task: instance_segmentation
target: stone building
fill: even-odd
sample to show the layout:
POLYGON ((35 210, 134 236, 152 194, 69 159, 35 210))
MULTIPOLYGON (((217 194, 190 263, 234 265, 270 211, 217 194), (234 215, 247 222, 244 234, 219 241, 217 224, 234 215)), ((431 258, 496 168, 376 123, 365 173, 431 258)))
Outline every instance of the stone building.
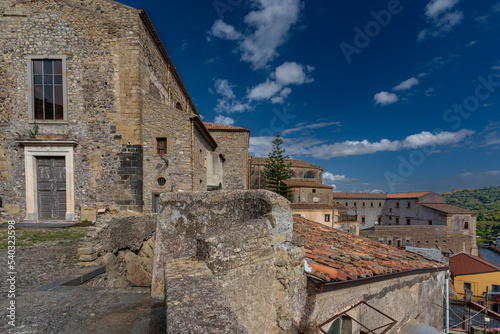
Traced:
MULTIPOLYGON (((291 159, 287 159, 286 163, 290 166, 291 172, 290 178, 295 180, 322 183, 323 168, 319 166, 312 164, 302 160, 291 159)), ((265 189, 265 180, 263 174, 265 165, 267 161, 267 158, 259 157, 250 157, 250 189, 265 189)))
POLYGON ((372 194, 366 193, 333 193, 334 203, 346 206, 348 216, 355 216, 360 225, 361 235, 377 239, 382 242, 399 247, 403 247, 409 242, 418 247, 433 247, 438 246, 444 249, 449 249, 455 253, 464 251, 468 253, 477 254, 476 237, 476 213, 446 204, 445 198, 433 192, 411 192, 405 193, 372 194))
POLYGON ((249 139, 250 131, 244 128, 220 124, 210 123, 204 122, 205 126, 216 141, 218 146, 214 153, 219 155, 223 155, 225 159, 223 166, 224 166, 222 188, 225 189, 234 189, 243 190, 249 188, 249 174, 248 157, 249 139))
POLYGON ((170 191, 201 191, 217 188, 247 188, 247 162, 241 157, 248 147, 248 132, 237 132, 242 139, 221 140, 220 147, 216 139, 218 132, 210 131, 202 121, 181 79, 145 11, 132 8, 110 0, 21 1, 0 0, 0 42, 3 47, 0 63, 0 194, 7 217, 32 221, 94 219, 97 209, 115 208, 143 212, 155 211, 160 193, 170 191), (229 151, 238 151, 234 161, 229 151), (224 174, 224 165, 228 166, 228 173, 224 174))

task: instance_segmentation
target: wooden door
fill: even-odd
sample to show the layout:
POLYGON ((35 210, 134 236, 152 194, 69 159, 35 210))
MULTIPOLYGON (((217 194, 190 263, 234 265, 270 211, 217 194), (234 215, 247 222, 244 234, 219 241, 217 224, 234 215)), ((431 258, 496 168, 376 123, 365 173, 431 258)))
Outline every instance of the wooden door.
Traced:
POLYGON ((65 161, 65 157, 37 157, 37 187, 38 207, 39 219, 65 219, 66 209, 66 184, 65 161))

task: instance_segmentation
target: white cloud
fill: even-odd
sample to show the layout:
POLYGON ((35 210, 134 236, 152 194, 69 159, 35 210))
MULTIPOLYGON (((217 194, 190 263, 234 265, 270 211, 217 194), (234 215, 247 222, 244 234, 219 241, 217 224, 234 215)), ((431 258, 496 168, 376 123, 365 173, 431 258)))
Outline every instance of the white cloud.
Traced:
POLYGON ((222 98, 224 99, 219 99, 215 108, 213 109, 218 113, 229 113, 227 114, 236 113, 241 113, 252 109, 252 106, 250 104, 241 102, 236 100, 230 100, 226 98, 222 98))
POLYGON ((420 32, 417 39, 420 41, 430 38, 439 37, 449 32, 452 28, 460 23, 464 17, 462 12, 458 10, 452 11, 456 4, 457 5, 460 0, 431 0, 426 6, 425 11, 425 15, 427 19, 427 22, 430 27, 425 29, 420 32))
POLYGON ((375 103, 375 105, 379 104, 383 106, 397 102, 399 99, 397 95, 386 91, 382 91, 374 95, 375 103))
POLYGON ((480 172, 469 172, 461 174, 458 176, 465 178, 480 178, 485 177, 500 176, 500 170, 490 170, 492 171, 480 172))
POLYGON ((230 84, 228 80, 226 79, 217 79, 216 78, 215 83, 216 92, 221 95, 230 99, 234 99, 235 97, 235 93, 234 95, 233 89, 235 85, 230 84))
POLYGON ((324 172, 323 175, 323 179, 324 181, 337 182, 341 181, 339 182, 345 181, 343 182, 349 181, 353 181, 357 179, 349 178, 348 178, 344 175, 336 175, 329 172, 324 172))
POLYGON ((329 159, 337 157, 344 157, 358 155, 375 154, 373 153, 388 151, 396 151, 410 149, 415 149, 426 146, 435 146, 452 145, 460 143, 469 136, 473 135, 475 131, 464 129, 457 132, 440 132, 435 134, 425 131, 415 135, 411 135, 400 141, 391 141, 387 139, 383 139, 377 142, 370 142, 366 140, 360 141, 347 141, 331 144, 326 144, 319 142, 309 142, 302 138, 298 138, 291 140, 285 140, 285 143, 290 147, 290 151, 287 147, 287 153, 306 156, 310 156, 320 159, 329 159), (292 147, 296 143, 301 147, 292 147))
POLYGON ((285 86, 292 85, 300 85, 314 81, 314 79, 306 74, 306 69, 303 65, 293 62, 286 62, 279 66, 275 70, 266 81, 250 89, 247 94, 247 98, 251 101, 269 100, 273 103, 283 103, 291 92, 291 89, 285 86))
POLYGON ((405 91, 412 88, 414 86, 419 84, 419 80, 417 78, 413 77, 402 82, 393 88, 394 91, 405 91))
POLYGON ((236 122, 235 121, 234 119, 230 117, 226 117, 221 115, 219 115, 215 117, 214 122, 215 123, 230 125, 232 125, 236 122))
POLYGON ((310 125, 305 125, 305 123, 297 124, 294 128, 286 129, 282 131, 282 135, 284 136, 294 132, 304 131, 305 130, 309 130, 327 127, 332 126, 339 126, 342 124, 339 122, 318 122, 320 123, 308 124, 310 125))
POLYGON ((294 84, 298 85, 314 81, 313 79, 307 76, 302 65, 295 62, 286 62, 281 65, 277 67, 273 75, 277 82, 281 83, 284 86, 294 84))
POLYGON ((426 8, 425 15, 430 18, 436 18, 442 13, 449 10, 455 6, 459 1, 460 0, 431 0, 426 6, 426 8))
POLYGON ((233 40, 240 40, 244 38, 242 34, 236 31, 235 28, 231 25, 227 24, 221 20, 220 19, 216 21, 215 22, 211 28, 210 33, 211 35, 222 39, 233 40))
POLYGON ((234 27, 219 20, 215 22, 210 31, 210 35, 220 38, 230 40, 239 40, 237 49, 241 52, 241 60, 251 63, 254 69, 264 68, 272 60, 278 55, 277 48, 286 42, 290 29, 298 20, 303 5, 300 0, 252 0, 252 6, 257 9, 245 16, 244 21, 246 25, 244 30, 249 32, 244 34, 237 31, 234 27))

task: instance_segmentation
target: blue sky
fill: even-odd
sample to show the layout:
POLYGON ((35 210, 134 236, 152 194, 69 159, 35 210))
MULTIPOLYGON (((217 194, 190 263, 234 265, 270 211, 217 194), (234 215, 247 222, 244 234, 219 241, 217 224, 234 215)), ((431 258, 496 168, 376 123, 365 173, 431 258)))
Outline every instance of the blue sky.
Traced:
POLYGON ((291 157, 308 161, 324 168, 324 183, 335 185, 336 191, 353 192, 447 191, 453 189, 500 186, 500 1, 443 0, 335 1, 268 0, 148 1, 120 1, 135 8, 145 8, 204 121, 224 123, 247 128, 251 131, 250 151, 257 156, 267 156, 276 132, 283 134, 287 152, 291 157))

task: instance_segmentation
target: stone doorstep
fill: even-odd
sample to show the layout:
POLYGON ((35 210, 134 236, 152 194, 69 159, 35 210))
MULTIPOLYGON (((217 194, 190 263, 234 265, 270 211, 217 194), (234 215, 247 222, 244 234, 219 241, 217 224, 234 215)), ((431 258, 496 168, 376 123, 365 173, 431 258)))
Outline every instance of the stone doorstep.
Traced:
POLYGON ((57 280, 53 282, 43 286, 38 289, 38 291, 49 291, 55 288, 62 286, 76 286, 80 285, 93 278, 106 272, 106 266, 92 266, 94 267, 89 267, 89 271, 85 274, 75 277, 69 277, 57 280))

